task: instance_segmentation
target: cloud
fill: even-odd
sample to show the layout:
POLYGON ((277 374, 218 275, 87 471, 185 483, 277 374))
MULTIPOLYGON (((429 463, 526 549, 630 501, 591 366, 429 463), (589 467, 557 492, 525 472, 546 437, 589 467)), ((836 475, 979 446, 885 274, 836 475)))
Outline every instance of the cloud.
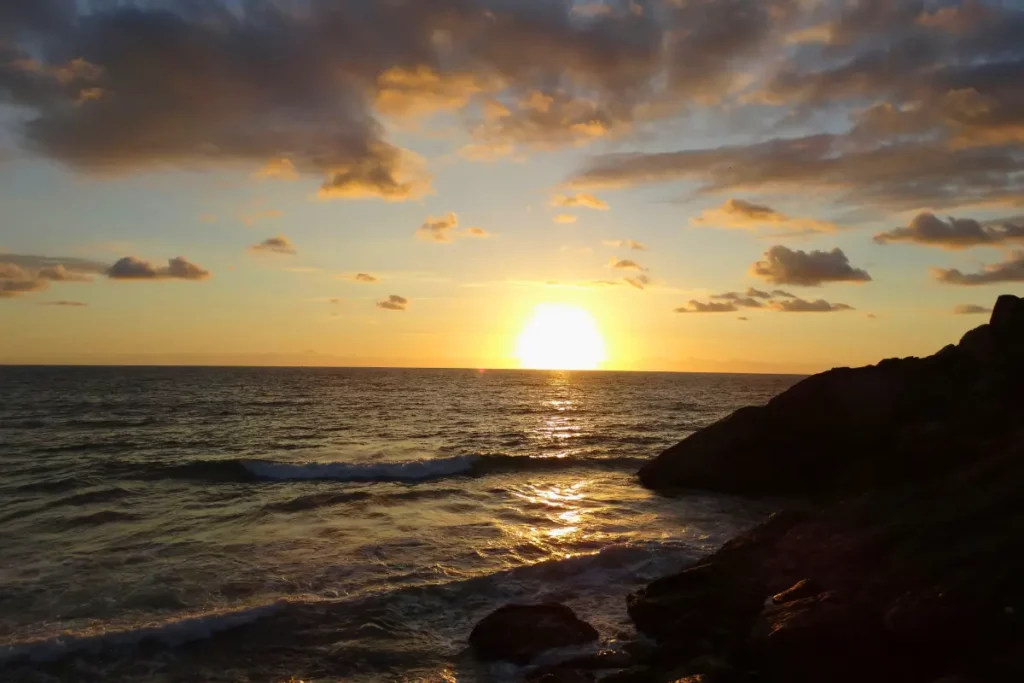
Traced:
POLYGON ((638 241, 628 240, 607 240, 602 242, 602 245, 613 248, 627 248, 633 250, 647 251, 648 247, 638 241))
POLYGON ((478 227, 468 227, 465 232, 466 236, 470 237, 481 238, 487 238, 491 237, 491 234, 482 228, 478 227))
MULTIPOLYGON (((749 308, 761 308, 765 305, 757 297, 744 295, 736 292, 727 292, 722 294, 713 295, 709 298, 713 299, 724 300, 733 303, 735 306, 749 308)), ((750 291, 759 291, 757 290, 747 290, 750 291)))
POLYGON ((588 208, 603 211, 609 210, 609 205, 604 201, 589 193, 583 192, 572 195, 555 195, 551 201, 551 205, 556 207, 575 208, 588 208))
POLYGON ((957 315, 988 314, 992 312, 992 309, 983 306, 972 304, 967 304, 963 305, 959 305, 955 306, 952 312, 957 315))
POLYGON ((294 255, 298 252, 290 239, 282 235, 278 235, 266 239, 261 242, 250 247, 249 251, 253 253, 268 253, 286 255, 294 255))
POLYGON ((796 234, 823 232, 831 232, 841 229, 835 223, 808 218, 792 218, 766 205, 755 204, 741 199, 729 199, 721 207, 710 209, 691 219, 691 225, 755 230, 763 228, 786 229, 796 234))
POLYGON ((687 306, 679 307, 673 310, 677 313, 722 313, 735 312, 739 309, 731 302, 709 302, 705 303, 695 300, 690 300, 687 306))
POLYGON ((365 284, 371 284, 379 282, 380 278, 371 274, 359 272, 361 273, 348 274, 336 276, 341 279, 349 280, 353 282, 365 284))
POLYGON ((42 304, 48 306, 69 307, 86 307, 90 304, 84 302, 69 300, 57 300, 44 302, 42 304))
POLYGON ((742 321, 746 321, 750 320, 746 317, 742 316, 738 317, 737 316, 737 320, 742 321))
POLYGON ((772 309, 779 312, 837 312, 855 310, 851 306, 841 303, 837 303, 833 304, 821 299, 811 301, 798 298, 773 301, 769 305, 772 309))
POLYGON ((388 299, 376 303, 376 307, 387 310, 402 311, 408 310, 409 300, 404 297, 396 295, 390 295, 388 299))
POLYGON ((461 109, 477 94, 500 89, 503 85, 501 79, 471 72, 442 73, 429 66, 421 64, 414 67, 408 68, 397 66, 389 69, 380 75, 377 81, 378 90, 375 101, 375 109, 382 114, 399 118, 427 116, 440 111, 461 109))
POLYGON ((93 275, 105 272, 106 264, 86 259, 71 257, 51 257, 39 255, 0 253, 0 298, 13 298, 18 296, 48 290, 51 282, 90 282, 93 275))
POLYGON ((196 281, 208 279, 212 275, 208 271, 182 257, 169 258, 167 267, 155 267, 151 262, 142 260, 136 257, 130 256, 122 258, 113 264, 107 271, 107 276, 112 279, 121 280, 163 280, 167 279, 190 280, 196 281))
POLYGON ((613 269, 644 271, 647 270, 633 260, 625 259, 619 259, 611 258, 607 266, 613 269))
POLYGON ((0 261, 0 298, 12 298, 20 295, 44 290, 49 287, 49 282, 45 279, 38 277, 14 263, 0 261))
POLYGON ((784 290, 776 289, 777 290, 772 290, 771 295, 773 297, 794 298, 798 298, 797 296, 784 290))
POLYGON ((853 268, 845 254, 838 248, 826 252, 818 250, 807 252, 800 250, 795 251, 780 245, 772 246, 764 255, 765 260, 756 262, 751 268, 751 273, 773 284, 790 284, 804 286, 818 286, 826 282, 854 282, 859 283, 871 281, 871 277, 865 270, 853 268))
POLYGON ((959 219, 950 217, 945 221, 930 213, 925 212, 915 216, 907 227, 901 227, 874 235, 874 242, 881 244, 892 242, 907 242, 953 250, 961 250, 976 246, 989 245, 1001 246, 1013 242, 1024 242, 1024 222, 1016 224, 1005 221, 996 221, 985 224, 972 219, 959 219))
POLYGON ((650 277, 645 274, 637 274, 639 275, 624 278, 624 281, 631 286, 637 289, 644 290, 650 283, 650 277))
POLYGON ((745 295, 748 297, 763 299, 770 299, 774 296, 780 295, 789 297, 793 296, 779 290, 775 290, 775 292, 770 293, 765 291, 756 289, 751 287, 746 290, 745 295))
POLYGON ((454 231, 458 226, 458 217, 454 212, 450 212, 446 215, 438 218, 430 217, 417 229, 416 236, 421 239, 441 243, 448 243, 452 241, 454 231))
POLYGON ((577 222, 577 217, 573 215, 569 214, 559 214, 554 217, 554 223, 565 224, 573 224, 577 222))
POLYGON ((935 279, 941 283, 968 286, 974 286, 1008 282, 1024 282, 1024 250, 1015 250, 1007 260, 999 263, 985 265, 980 272, 963 274, 959 269, 949 269, 933 268, 932 272, 935 279))

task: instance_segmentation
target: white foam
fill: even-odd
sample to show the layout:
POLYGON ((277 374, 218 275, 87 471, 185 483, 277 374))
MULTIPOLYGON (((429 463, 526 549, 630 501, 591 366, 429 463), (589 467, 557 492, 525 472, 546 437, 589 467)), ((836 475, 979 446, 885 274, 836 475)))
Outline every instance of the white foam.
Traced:
POLYGON ((99 652, 105 649, 135 645, 144 640, 151 639, 173 646, 207 638, 216 633, 240 626, 270 616, 279 610, 285 603, 278 602, 242 610, 210 612, 166 622, 148 623, 125 629, 80 633, 64 633, 53 637, 14 644, 0 647, 0 663, 27 658, 34 662, 52 661, 77 651, 99 652))
POLYGON ((247 461, 242 464, 250 473, 259 478, 279 480, 308 480, 325 479, 349 481, 414 481, 455 475, 469 472, 477 460, 477 456, 456 456, 447 458, 398 462, 368 463, 319 462, 291 463, 260 461, 247 461))

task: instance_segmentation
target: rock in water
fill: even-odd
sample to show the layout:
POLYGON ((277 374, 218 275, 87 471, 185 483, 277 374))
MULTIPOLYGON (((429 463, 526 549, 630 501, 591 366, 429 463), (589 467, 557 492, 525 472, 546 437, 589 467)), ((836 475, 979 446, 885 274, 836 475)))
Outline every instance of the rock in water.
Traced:
POLYGON ((555 603, 529 605, 506 605, 493 612, 478 623, 470 634, 469 641, 477 656, 484 660, 506 660, 522 663, 528 662, 533 656, 545 650, 554 648, 587 643, 598 639, 599 634, 591 625, 577 617, 569 607, 555 603))

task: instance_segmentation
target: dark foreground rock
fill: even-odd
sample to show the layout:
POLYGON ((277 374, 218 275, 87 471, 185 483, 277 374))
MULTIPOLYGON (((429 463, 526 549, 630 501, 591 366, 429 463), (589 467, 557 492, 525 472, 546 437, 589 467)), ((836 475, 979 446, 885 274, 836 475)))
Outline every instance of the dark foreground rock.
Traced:
POLYGON ((549 649, 587 643, 598 639, 598 633, 590 624, 581 620, 565 605, 553 603, 530 605, 506 605, 493 612, 478 623, 470 634, 469 642, 477 656, 484 660, 505 660, 522 663, 528 662, 536 654, 549 649))
POLYGON ((639 472, 641 483, 653 489, 687 487, 750 495, 829 495, 859 492, 933 476, 966 463, 977 447, 1007 436, 1003 427, 1008 409, 1020 405, 1024 364, 1024 300, 1008 295, 998 299, 990 323, 968 332, 956 346, 950 345, 928 358, 889 359, 871 367, 834 369, 805 379, 762 406, 743 408, 665 451, 639 472))
POLYGON ((990 323, 967 333, 961 342, 928 358, 886 361, 870 368, 835 370, 805 380, 763 407, 745 409, 682 442, 641 472, 643 482, 651 487, 689 486, 755 494, 809 494, 814 500, 811 510, 779 514, 684 572, 657 580, 629 597, 627 608, 638 628, 659 643, 649 658, 655 680, 675 680, 703 659, 727 663, 716 670, 696 671, 714 681, 757 681, 761 683, 907 683, 1024 681, 1024 308, 1024 300, 1000 296, 990 323))

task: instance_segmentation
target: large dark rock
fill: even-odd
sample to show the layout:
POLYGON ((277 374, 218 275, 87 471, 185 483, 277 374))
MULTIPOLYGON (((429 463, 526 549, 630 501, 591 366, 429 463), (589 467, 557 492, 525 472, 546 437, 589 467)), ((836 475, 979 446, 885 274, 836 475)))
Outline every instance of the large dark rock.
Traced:
POLYGON ((658 641, 647 661, 665 676, 692 661, 698 649, 730 663, 735 680, 774 683, 932 683, 952 674, 977 683, 1024 680, 1024 447, 1024 300, 1000 296, 990 322, 967 333, 959 343, 929 358, 886 361, 869 368, 831 371, 805 380, 763 407, 742 410, 668 451, 641 474, 647 484, 700 486, 745 493, 815 493, 815 500, 800 511, 777 515, 682 573, 655 581, 628 597, 627 607, 638 628, 658 641))
POLYGON ((529 605, 506 605, 493 612, 478 623, 470 634, 469 641, 477 656, 484 660, 505 660, 524 663, 540 652, 554 648, 587 643, 598 639, 599 634, 591 625, 577 617, 569 607, 555 603, 529 605))
POLYGON ((659 455, 639 471, 640 482, 653 489, 688 487, 748 495, 826 495, 858 492, 941 473, 971 457, 971 448, 994 410, 1006 410, 1006 400, 1024 380, 1024 300, 1007 294, 996 302, 990 323, 968 332, 957 346, 950 346, 928 358, 889 359, 871 367, 834 369, 805 379, 762 406, 744 408, 698 432, 659 455))

